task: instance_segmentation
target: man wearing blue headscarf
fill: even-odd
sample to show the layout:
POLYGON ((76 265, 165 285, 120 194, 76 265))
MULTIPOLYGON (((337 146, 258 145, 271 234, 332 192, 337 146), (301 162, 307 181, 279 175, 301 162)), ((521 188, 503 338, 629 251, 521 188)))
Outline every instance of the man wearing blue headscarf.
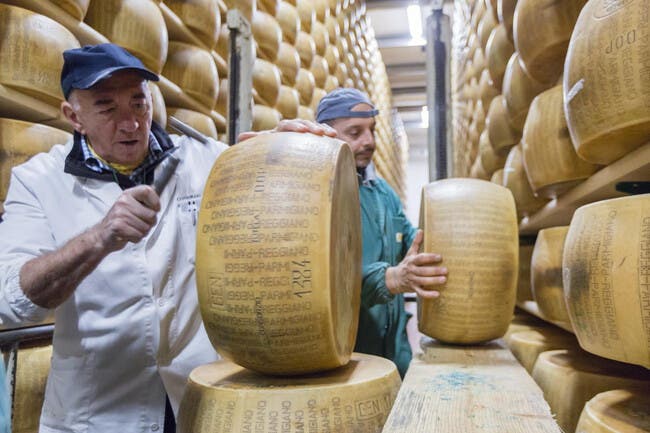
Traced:
POLYGON ((363 276, 360 317, 355 351, 382 356, 393 361, 403 377, 409 365, 412 355, 406 332, 406 322, 411 316, 405 311, 403 293, 412 291, 422 298, 436 298, 440 293, 432 288, 446 282, 447 269, 435 265, 442 260, 440 254, 418 252, 424 234, 412 226, 404 214, 400 200, 392 188, 382 179, 377 176, 371 161, 376 146, 374 136, 375 118, 378 113, 368 96, 356 89, 340 88, 332 91, 319 102, 316 119, 318 123, 327 123, 337 131, 337 136, 349 144, 354 154, 359 180, 362 226, 363 256, 363 276))

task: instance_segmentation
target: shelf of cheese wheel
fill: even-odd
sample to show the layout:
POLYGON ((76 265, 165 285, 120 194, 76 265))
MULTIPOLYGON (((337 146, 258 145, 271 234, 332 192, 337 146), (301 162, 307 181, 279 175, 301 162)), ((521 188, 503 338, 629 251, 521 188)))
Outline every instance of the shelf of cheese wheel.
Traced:
POLYGON ((286 1, 280 1, 278 7, 277 12, 275 16, 282 30, 282 39, 289 44, 295 44, 298 32, 300 31, 300 19, 297 10, 295 6, 286 1))
POLYGON ((553 326, 535 316, 519 310, 515 308, 515 311, 506 333, 503 337, 503 341, 507 345, 511 336, 519 332, 523 332, 545 330, 553 327, 553 326))
POLYGON ((326 49, 326 47, 330 44, 328 31, 324 24, 319 21, 315 21, 313 25, 311 34, 315 44, 316 50, 316 55, 324 56, 326 49))
POLYGON ((52 345, 46 342, 40 344, 32 344, 28 347, 22 347, 17 352, 14 388, 11 419, 12 433, 32 433, 39 430, 39 415, 43 404, 47 379, 49 373, 52 354, 52 345))
POLYGON ((650 194, 634 196, 602 201, 583 206, 575 212, 566 238, 562 263, 564 292, 570 320, 582 348, 599 356, 650 368, 650 307, 648 300, 650 225, 650 194))
POLYGON ((252 91, 255 103, 265 105, 268 107, 274 107, 278 99, 281 83, 281 74, 279 68, 269 61, 257 57, 254 62, 252 73, 252 83, 253 87, 252 91))
MULTIPOLYGON (((172 116, 181 121, 187 124, 199 132, 207 136, 216 140, 218 139, 218 133, 217 128, 212 118, 202 113, 182 108, 167 107, 167 112, 168 116, 172 116)), ((169 134, 170 133, 178 134, 178 132, 172 129, 168 129, 169 134)))
POLYGON ((443 258, 442 265, 450 269, 447 281, 441 288, 441 296, 436 299, 419 300, 418 313, 418 326, 421 333, 445 342, 467 344, 478 343, 503 336, 506 331, 515 305, 517 282, 518 241, 515 205, 512 195, 507 189, 489 182, 472 179, 448 179, 435 182, 423 188, 422 197, 421 226, 424 231, 423 250, 439 252, 443 258))
POLYGON ((198 223, 196 272, 201 312, 210 340, 221 355, 245 367, 268 374, 293 375, 335 368, 347 363, 355 341, 360 297, 361 248, 358 190, 353 157, 349 147, 338 140, 296 133, 277 133, 255 137, 226 150, 219 158, 208 179, 198 223))
POLYGON ((562 73, 565 56, 571 35, 578 16, 587 0, 566 0, 561 2, 545 3, 534 0, 519 0, 516 7, 513 31, 515 47, 520 56, 521 63, 527 74, 537 82, 554 84, 562 73))
POLYGON ((567 432, 574 432, 581 413, 587 401, 599 393, 613 389, 629 387, 646 391, 650 388, 650 370, 640 367, 613 361, 592 355, 579 349, 562 349, 543 352, 539 355, 533 369, 532 377, 544 391, 544 397, 550 406, 560 427, 567 432))
POLYGON ((583 160, 576 154, 567 129, 563 106, 562 86, 558 85, 540 94, 533 100, 528 113, 521 142, 524 163, 529 181, 534 193, 539 196, 553 199, 570 189, 597 171, 600 167, 583 160))
POLYGON ((516 332, 510 334, 507 343, 509 348, 515 357, 529 373, 532 373, 536 360, 541 353, 551 350, 570 349, 574 350, 579 348, 576 337, 572 334, 556 327, 548 327, 539 329, 516 332))
POLYGON ((593 433, 642 433, 650 431, 650 396, 647 391, 636 389, 617 389, 599 393, 586 403, 578 421, 576 432, 593 433))
POLYGON ((277 20, 272 16, 267 13, 260 11, 253 12, 253 21, 251 25, 253 36, 258 48, 257 53, 258 57, 273 63, 277 60, 279 50, 282 40, 282 30, 277 20))
POLYGON ((489 141, 493 148, 496 155, 507 155, 510 149, 518 143, 521 136, 512 127, 509 123, 505 103, 504 95, 499 95, 491 101, 486 120, 486 126, 488 131, 489 141))
POLYGON ((300 104, 300 96, 297 90, 291 87, 285 85, 281 85, 277 102, 275 107, 280 113, 284 119, 292 119, 297 118, 300 104))
POLYGON ((532 190, 523 165, 523 160, 520 143, 511 149, 506 160, 504 168, 504 176, 503 185, 511 191, 514 197, 516 204, 518 221, 525 217, 534 213, 545 204, 547 200, 535 196, 532 190))
POLYGON ((54 144, 64 144, 71 138, 71 134, 61 130, 44 125, 12 119, 0 118, 0 214, 4 213, 2 204, 5 200, 11 172, 11 168, 26 161, 37 153, 49 151, 54 144))
POLYGON ((505 73, 508 62, 514 51, 514 46, 507 37, 507 31, 503 25, 499 23, 493 30, 488 40, 486 48, 486 59, 487 69, 491 78, 495 88, 500 91, 502 87, 503 78, 505 73))
POLYGON ((391 409, 401 383, 396 367, 391 361, 376 356, 354 353, 349 363, 342 367, 322 373, 294 378, 287 378, 264 376, 227 361, 220 361, 193 369, 189 377, 188 385, 180 406, 178 424, 182 431, 201 433, 225 431, 299 431, 303 428, 316 432, 359 433, 380 433, 391 409))
POLYGON ((279 50, 277 64, 280 70, 282 84, 290 86, 294 86, 301 66, 300 58, 298 52, 294 46, 286 42, 282 42, 279 50))
POLYGON ((315 87, 315 80, 312 72, 304 68, 300 68, 297 76, 296 81, 294 88, 299 91, 301 105, 310 106, 314 91, 315 87))

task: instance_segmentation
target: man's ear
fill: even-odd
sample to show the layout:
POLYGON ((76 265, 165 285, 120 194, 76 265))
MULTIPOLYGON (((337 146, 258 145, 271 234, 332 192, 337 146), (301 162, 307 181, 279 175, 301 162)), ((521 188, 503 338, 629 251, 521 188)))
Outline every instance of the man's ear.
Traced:
POLYGON ((86 134, 79 118, 77 112, 71 103, 67 101, 63 101, 61 104, 61 111, 63 115, 66 119, 73 127, 76 131, 82 134, 86 134))

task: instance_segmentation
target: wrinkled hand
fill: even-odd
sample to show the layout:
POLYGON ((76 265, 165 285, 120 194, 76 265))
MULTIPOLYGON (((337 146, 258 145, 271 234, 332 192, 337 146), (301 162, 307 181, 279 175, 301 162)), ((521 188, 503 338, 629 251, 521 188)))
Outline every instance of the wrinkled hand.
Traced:
POLYGON ((160 209, 160 199, 151 186, 141 185, 123 191, 117 200, 100 223, 93 228, 102 248, 110 252, 120 250, 129 242, 137 243, 144 237, 155 224, 157 220, 156 214, 160 209))
POLYGON ((405 257, 397 266, 387 268, 386 273, 386 285, 390 292, 394 294, 409 292, 415 292, 419 297, 426 298, 436 298, 440 295, 439 291, 431 289, 431 286, 444 284, 446 282, 447 268, 433 265, 441 261, 442 257, 438 254, 432 253, 417 253, 423 240, 423 234, 422 230, 418 230, 414 240, 405 257))
POLYGON ((240 133, 238 137, 238 141, 243 141, 261 134, 272 132, 293 132, 310 133, 322 136, 336 137, 336 131, 328 125, 316 123, 311 121, 299 119, 294 119, 290 120, 281 120, 273 130, 256 132, 252 131, 240 133))

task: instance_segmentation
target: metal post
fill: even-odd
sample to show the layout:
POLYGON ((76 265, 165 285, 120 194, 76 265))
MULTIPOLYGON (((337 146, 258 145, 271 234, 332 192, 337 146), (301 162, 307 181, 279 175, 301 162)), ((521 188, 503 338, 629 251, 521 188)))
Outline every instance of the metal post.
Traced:
POLYGON ((238 133, 249 131, 252 125, 252 70, 253 66, 252 37, 250 24, 238 9, 230 9, 227 15, 227 24, 230 31, 229 80, 228 116, 227 129, 228 145, 236 144, 238 133))

